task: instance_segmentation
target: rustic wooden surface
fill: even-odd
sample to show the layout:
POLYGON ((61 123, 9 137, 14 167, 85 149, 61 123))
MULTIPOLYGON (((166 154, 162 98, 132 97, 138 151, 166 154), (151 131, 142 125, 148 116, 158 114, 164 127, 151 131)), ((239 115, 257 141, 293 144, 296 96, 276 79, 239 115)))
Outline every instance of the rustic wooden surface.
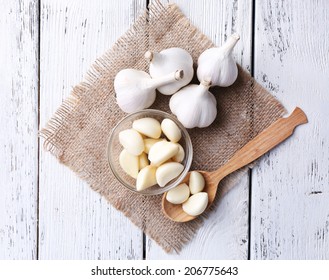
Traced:
POLYGON ((0 137, 0 220, 0 258, 15 259, 33 259, 37 258, 38 170, 38 140, 37 136, 38 128, 38 3, 31 1, 7 1, 0 1, 0 92, 1 96, 0 111, 1 132, 0 137))
POLYGON ((0 206, 0 259, 236 259, 329 259, 329 202, 329 126, 328 122, 329 54, 329 1, 319 1, 201 0, 179 0, 175 1, 195 25, 219 45, 233 32, 238 32, 242 37, 234 53, 238 62, 291 110, 297 105, 304 109, 309 119, 309 124, 297 129, 293 137, 264 156, 258 165, 228 192, 193 240, 183 250, 180 255, 166 254, 150 239, 144 238, 143 233, 71 172, 42 149, 42 142, 37 137, 38 128, 43 126, 75 85, 82 79, 92 62, 113 44, 135 20, 139 12, 146 7, 147 0, 114 1, 98 0, 93 1, 29 0, 1 0, 0 21, 0 88, 1 95, 0 116, 2 131, 0 138, 1 185, 0 206))
POLYGON ((261 160, 260 165, 253 170, 252 184, 251 235, 251 259, 329 259, 329 123, 329 97, 328 93, 329 85, 329 2, 325 0, 319 1, 256 1, 255 28, 254 70, 256 79, 267 88, 290 110, 297 104, 304 109, 309 119, 309 123, 297 129, 293 138, 289 139, 282 145, 270 152, 261 160))

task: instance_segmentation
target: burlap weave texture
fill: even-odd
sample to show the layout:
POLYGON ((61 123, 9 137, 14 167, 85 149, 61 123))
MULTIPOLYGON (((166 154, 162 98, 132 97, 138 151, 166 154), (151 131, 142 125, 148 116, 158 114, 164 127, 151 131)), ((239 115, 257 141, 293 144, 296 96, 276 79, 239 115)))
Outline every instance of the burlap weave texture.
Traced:
MULTIPOLYGON (((107 141, 109 134, 118 121, 126 115, 116 105, 113 86, 113 81, 117 72, 125 68, 134 68, 147 71, 149 66, 143 56, 147 50, 158 51, 171 47, 181 47, 190 52, 195 63, 200 54, 206 49, 213 46, 212 42, 192 25, 175 5, 162 6, 158 1, 149 6, 149 11, 141 16, 126 34, 122 36, 112 48, 95 62, 88 73, 85 81, 76 86, 42 131, 45 147, 63 163, 89 183, 92 189, 100 193, 116 208, 121 211, 133 222, 168 252, 172 250, 179 252, 184 244, 192 238, 196 231, 202 224, 203 216, 189 223, 176 223, 165 218, 161 211, 161 196, 143 196, 131 192, 117 182, 110 170, 106 156, 107 141)), ((192 169, 213 170, 221 166, 240 148, 284 113, 284 108, 276 99, 252 79, 250 75, 239 67, 239 77, 232 87, 211 89, 217 99, 218 115, 214 123, 207 128, 189 130, 194 150, 192 169)), ((158 109, 169 112, 169 97, 158 93, 156 101, 151 108, 158 109)), ((239 175, 236 173, 231 175, 231 180, 224 181, 221 186, 232 183, 239 175)))

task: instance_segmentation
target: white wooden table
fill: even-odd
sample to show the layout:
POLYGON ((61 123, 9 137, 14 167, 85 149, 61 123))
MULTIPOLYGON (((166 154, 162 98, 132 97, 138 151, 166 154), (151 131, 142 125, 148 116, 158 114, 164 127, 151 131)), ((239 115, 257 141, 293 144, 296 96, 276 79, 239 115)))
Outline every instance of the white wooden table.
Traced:
POLYGON ((329 1, 237 0, 179 0, 175 1, 195 25, 219 46, 232 32, 239 32, 241 39, 235 51, 236 60, 285 105, 289 112, 297 105, 304 109, 310 123, 296 129, 294 136, 262 158, 259 165, 227 194, 194 239, 183 250, 180 255, 168 255, 121 214, 52 156, 44 151, 37 134, 77 83, 81 81, 92 62, 109 48, 129 27, 147 4, 147 0, 0 0, 0 124, 0 259, 248 259, 329 259, 329 26, 329 1))

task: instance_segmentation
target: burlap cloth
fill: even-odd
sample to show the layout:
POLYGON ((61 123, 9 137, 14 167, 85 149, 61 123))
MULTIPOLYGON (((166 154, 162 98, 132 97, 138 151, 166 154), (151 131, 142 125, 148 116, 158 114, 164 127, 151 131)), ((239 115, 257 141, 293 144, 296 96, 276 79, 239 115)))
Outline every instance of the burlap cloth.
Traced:
MULTIPOLYGON (((118 183, 111 172, 106 156, 107 139, 112 129, 119 120, 125 116, 116 103, 113 86, 114 77, 119 70, 126 68, 134 68, 148 71, 148 66, 143 54, 148 50, 159 51, 166 48, 179 47, 188 50, 196 63, 198 57, 204 50, 213 46, 212 42, 191 24, 175 5, 164 6, 156 2, 149 6, 149 11, 139 17, 135 24, 120 38, 112 48, 96 61, 89 71, 85 80, 74 88, 71 94, 64 102, 41 132, 41 136, 45 138, 44 146, 64 164, 89 183, 92 189, 100 193, 117 209, 121 211, 136 225, 159 244, 166 251, 180 251, 184 243, 192 239, 196 231, 200 227, 205 216, 188 223, 175 223, 164 217, 161 211, 161 196, 144 196, 131 192, 118 183)), ((213 170, 225 163, 237 150, 283 114, 285 110, 278 101, 252 79, 250 75, 239 67, 238 80, 230 88, 211 88, 217 99, 218 115, 214 123, 207 128, 189 130, 194 149, 192 169, 213 170)), ((169 97, 158 93, 155 104, 151 107, 169 112, 169 97)), ((220 188, 226 188, 240 175, 234 172, 230 178, 222 182, 220 188)))

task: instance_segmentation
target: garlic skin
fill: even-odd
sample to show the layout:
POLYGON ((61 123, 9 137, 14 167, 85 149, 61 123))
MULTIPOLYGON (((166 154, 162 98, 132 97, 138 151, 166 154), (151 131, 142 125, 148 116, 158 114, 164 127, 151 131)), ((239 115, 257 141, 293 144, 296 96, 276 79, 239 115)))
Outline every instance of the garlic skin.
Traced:
POLYGON ((180 80, 184 77, 184 71, 176 69, 170 73, 166 75, 152 79, 150 75, 146 72, 134 69, 124 69, 118 72, 114 80, 114 87, 116 94, 116 98, 118 106, 126 113, 131 113, 150 107, 154 103, 156 96, 156 88, 165 85, 173 83, 180 80))
POLYGON ((172 113, 176 115, 179 121, 187 128, 192 128, 197 127, 201 128, 209 126, 215 119, 217 115, 217 107, 216 109, 217 102, 214 96, 208 90, 210 86, 210 82, 205 81, 198 85, 192 84, 185 87, 172 96, 170 100, 169 106, 172 113))
POLYGON ((182 69, 184 72, 184 77, 176 82, 161 86, 157 88, 159 92, 165 95, 171 95, 178 91, 181 88, 186 85, 192 80, 194 72, 193 65, 193 60, 190 54, 185 50, 177 47, 163 50, 159 53, 148 51, 145 54, 145 58, 150 62, 149 71, 151 78, 158 78, 168 74, 178 69, 182 69))
POLYGON ((213 86, 227 87, 233 84, 237 78, 238 74, 238 70, 237 65, 232 56, 232 51, 237 42, 241 37, 237 34, 232 34, 227 40, 224 45, 218 48, 211 48, 206 50, 202 53, 198 59, 197 77, 200 82, 204 80, 210 80, 213 86))

